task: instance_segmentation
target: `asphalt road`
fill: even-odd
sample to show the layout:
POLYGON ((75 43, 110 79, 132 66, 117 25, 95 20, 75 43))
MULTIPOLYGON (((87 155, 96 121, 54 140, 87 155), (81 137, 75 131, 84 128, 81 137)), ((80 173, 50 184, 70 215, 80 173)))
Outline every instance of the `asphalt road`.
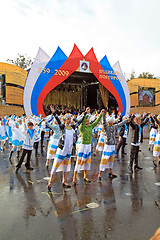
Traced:
MULTIPOLYGON (((0 152, 0 240, 11 240, 9 239, 21 240, 25 239, 29 240, 34 239, 75 240, 79 239, 88 240, 102 239, 127 240, 144 240, 149 239, 160 225, 160 187, 154 183, 160 183, 160 165, 156 168, 153 167, 152 159, 153 161, 152 152, 148 152, 148 140, 146 139, 141 147, 141 151, 139 154, 139 165, 143 167, 143 170, 137 170, 131 175, 128 170, 130 148, 128 143, 126 150, 127 154, 123 157, 115 158, 114 171, 118 176, 115 180, 108 177, 108 171, 102 173, 102 183, 97 181, 98 170, 100 161, 100 156, 92 157, 92 162, 91 169, 88 174, 92 182, 88 183, 83 182, 83 173, 78 174, 78 183, 76 187, 72 186, 71 189, 63 189, 61 182, 61 173, 56 173, 52 189, 52 194, 48 194, 47 189, 47 179, 49 175, 45 168, 46 152, 46 147, 44 147, 43 152, 39 149, 40 156, 36 158, 33 149, 32 156, 32 164, 34 170, 26 173, 24 164, 17 174, 15 172, 15 166, 17 161, 15 152, 13 158, 14 166, 10 165, 8 160, 9 148, 4 152, 0 152)), ((72 179, 74 166, 74 162, 72 158, 72 169, 68 176, 68 181, 72 184, 72 179)))

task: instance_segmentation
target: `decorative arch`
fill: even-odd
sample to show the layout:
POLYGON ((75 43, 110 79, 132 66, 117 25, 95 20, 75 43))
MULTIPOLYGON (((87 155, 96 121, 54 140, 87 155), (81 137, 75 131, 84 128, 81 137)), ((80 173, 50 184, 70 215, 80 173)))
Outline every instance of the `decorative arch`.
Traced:
MULTIPOLYGON (((89 67, 91 71, 98 80, 115 98, 117 102, 119 107, 119 111, 124 115, 126 114, 126 104, 129 93, 127 96, 126 86, 125 90, 120 78, 116 74, 110 64, 106 56, 99 62, 98 61, 94 52, 93 48, 90 49, 88 53, 84 56, 75 44, 72 51, 68 58, 62 50, 58 47, 55 53, 49 61, 44 65, 43 61, 41 60, 43 68, 37 69, 34 63, 34 71, 30 71, 30 73, 26 81, 26 86, 28 86, 31 81, 33 86, 29 95, 29 99, 24 98, 24 106, 25 110, 29 108, 31 112, 26 112, 27 115, 32 113, 34 115, 44 114, 43 103, 48 93, 64 81, 74 72, 79 68, 80 64, 80 60, 84 60, 89 62, 89 67), (27 103, 31 107, 27 108, 27 103), (36 73, 40 70, 40 74, 36 73)), ((38 67, 40 66, 40 60, 36 59, 37 62, 39 62, 38 67)), ((25 95, 27 95, 27 90, 25 95)))

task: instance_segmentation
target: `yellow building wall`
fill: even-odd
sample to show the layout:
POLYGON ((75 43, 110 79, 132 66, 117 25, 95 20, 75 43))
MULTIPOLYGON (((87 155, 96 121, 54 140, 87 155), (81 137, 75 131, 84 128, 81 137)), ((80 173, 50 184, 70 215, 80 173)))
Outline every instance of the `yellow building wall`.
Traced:
POLYGON ((29 73, 27 71, 17 66, 11 64, 5 63, 0 62, 0 74, 5 74, 6 78, 6 83, 10 83, 18 85, 23 87, 25 86, 25 82, 27 77, 27 73, 29 73))
POLYGON ((28 72, 21 68, 17 66, 11 64, 5 63, 0 62, 0 74, 4 74, 5 75, 6 87, 6 104, 16 104, 23 105, 23 94, 24 90, 15 86, 7 86, 7 84, 13 84, 18 85, 24 88, 28 72))
POLYGON ((155 114, 160 114, 160 79, 151 79, 138 78, 134 79, 131 79, 131 80, 127 82, 130 94, 131 105, 131 109, 130 113, 138 113, 142 114, 145 112, 151 112, 155 114), (143 107, 139 107, 138 104, 138 87, 142 87, 155 88, 155 106, 143 107))
POLYGON ((23 105, 23 94, 24 90, 16 87, 10 86, 6 86, 6 103, 9 104, 16 104, 23 105))
POLYGON ((9 105, 0 105, 0 116, 6 116, 6 115, 8 116, 14 114, 18 116, 22 116, 24 113, 24 109, 22 107, 9 105))

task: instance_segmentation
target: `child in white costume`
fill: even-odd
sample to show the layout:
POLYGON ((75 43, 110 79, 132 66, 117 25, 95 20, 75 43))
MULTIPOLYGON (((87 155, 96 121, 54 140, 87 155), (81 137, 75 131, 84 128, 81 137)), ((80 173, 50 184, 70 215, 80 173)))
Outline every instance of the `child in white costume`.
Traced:
POLYGON ((39 127, 37 122, 36 124, 35 122, 34 127, 37 132, 35 135, 34 139, 34 143, 35 155, 37 158, 39 156, 38 151, 39 141, 40 143, 41 137, 41 130, 40 125, 39 127))
POLYGON ((49 161, 52 159, 54 159, 58 146, 60 135, 60 129, 58 124, 56 120, 56 118, 53 123, 54 124, 50 124, 45 120, 47 126, 55 132, 50 136, 49 141, 47 152, 47 155, 46 168, 50 167, 49 166, 49 161))
POLYGON ((10 120, 8 120, 7 123, 8 128, 7 129, 9 139, 12 144, 9 156, 9 160, 12 165, 12 161, 11 158, 14 151, 17 150, 17 159, 19 159, 20 154, 20 150, 24 142, 25 138, 24 133, 23 135, 22 131, 19 126, 19 123, 15 122, 14 124, 10 124, 10 120))
MULTIPOLYGON (((81 142, 80 146, 78 150, 77 159, 74 171, 73 184, 76 185, 77 181, 77 172, 79 172, 82 170, 84 170, 84 181, 88 182, 92 182, 87 178, 87 171, 90 170, 91 162, 91 150, 92 132, 93 128, 98 124, 102 116, 103 113, 104 115, 104 110, 102 110, 101 113, 97 119, 92 123, 90 123, 90 120, 89 120, 87 115, 86 114, 85 117, 83 121, 79 127, 79 129, 81 136, 81 142)), ((86 113, 87 114, 88 109, 87 107, 85 115, 86 113)))
MULTIPOLYGON (((101 157, 104 147, 105 139, 106 137, 102 122, 102 118, 101 120, 101 123, 99 127, 99 137, 98 142, 96 148, 96 152, 95 150, 94 156, 98 155, 97 154, 97 152, 99 152, 101 157)), ((110 117, 109 116, 107 111, 106 117, 110 117)))
POLYGON ((35 139, 35 135, 37 134, 37 130, 33 128, 34 124, 30 121, 27 123, 27 127, 25 124, 24 127, 24 132, 23 132, 25 136, 25 138, 22 148, 23 149, 21 157, 16 166, 16 174, 20 168, 24 160, 24 158, 27 154, 27 161, 25 165, 26 169, 29 170, 33 170, 33 169, 30 165, 30 161, 31 155, 33 148, 34 141, 35 139))
POLYGON ((107 121, 108 123, 107 125, 106 121, 106 117, 107 116, 103 115, 103 126, 105 133, 106 136, 104 148, 102 155, 101 161, 99 169, 99 173, 98 177, 101 182, 101 175, 103 171, 105 171, 106 168, 109 168, 109 176, 112 177, 118 177, 114 174, 113 174, 112 170, 114 162, 115 150, 116 140, 115 136, 116 132, 116 129, 121 126, 128 122, 129 119, 123 121, 117 124, 114 124, 113 126, 114 121, 115 121, 113 117, 109 117, 107 121))
POLYGON ((153 163, 156 168, 157 166, 157 159, 158 157, 158 161, 160 165, 160 116, 159 114, 157 118, 156 116, 153 117, 156 122, 158 125, 157 133, 153 149, 153 155, 154 159, 153 163))
POLYGON ((148 148, 150 152, 151 148, 153 149, 153 148, 155 141, 157 133, 157 130, 158 126, 156 122, 155 124, 155 121, 152 116, 150 118, 152 123, 150 133, 149 140, 149 144, 148 148))
POLYGON ((55 156, 53 165, 51 171, 51 175, 50 180, 48 184, 48 191, 51 191, 51 187, 53 182, 54 174, 55 176, 56 171, 61 171, 63 172, 63 176, 62 185, 65 187, 70 187, 70 186, 67 182, 67 172, 70 171, 71 163, 71 156, 73 144, 74 131, 77 126, 81 123, 81 121, 79 122, 75 125, 71 125, 71 116, 70 114, 66 114, 64 117, 64 124, 62 124, 58 117, 55 113, 54 107, 50 106, 52 112, 59 125, 61 133, 61 135, 58 146, 57 151, 55 156))
POLYGON ((42 119, 37 116, 34 116, 29 118, 32 123, 33 121, 34 127, 34 128, 36 131, 36 133, 34 139, 34 144, 33 146, 35 150, 35 156, 37 157, 39 156, 38 149, 39 143, 41 140, 41 127, 42 119))
POLYGON ((102 126, 101 131, 98 141, 96 148, 96 150, 94 154, 96 157, 97 153, 97 152, 101 152, 102 153, 104 148, 104 144, 106 136, 105 135, 105 131, 104 133, 103 128, 102 126))
POLYGON ((6 120, 4 119, 0 121, 0 137, 1 147, 1 151, 4 151, 4 146, 7 139, 8 138, 6 126, 6 120))

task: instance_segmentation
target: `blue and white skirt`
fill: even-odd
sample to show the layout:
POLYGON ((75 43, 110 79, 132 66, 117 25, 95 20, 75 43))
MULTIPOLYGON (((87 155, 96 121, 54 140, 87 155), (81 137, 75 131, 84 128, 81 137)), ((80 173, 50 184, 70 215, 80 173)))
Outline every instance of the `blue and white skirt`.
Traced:
POLYGON ((105 143, 104 148, 102 155, 100 166, 100 171, 105 171, 106 168, 111 168, 111 169, 113 168, 115 153, 115 145, 106 145, 105 143))

